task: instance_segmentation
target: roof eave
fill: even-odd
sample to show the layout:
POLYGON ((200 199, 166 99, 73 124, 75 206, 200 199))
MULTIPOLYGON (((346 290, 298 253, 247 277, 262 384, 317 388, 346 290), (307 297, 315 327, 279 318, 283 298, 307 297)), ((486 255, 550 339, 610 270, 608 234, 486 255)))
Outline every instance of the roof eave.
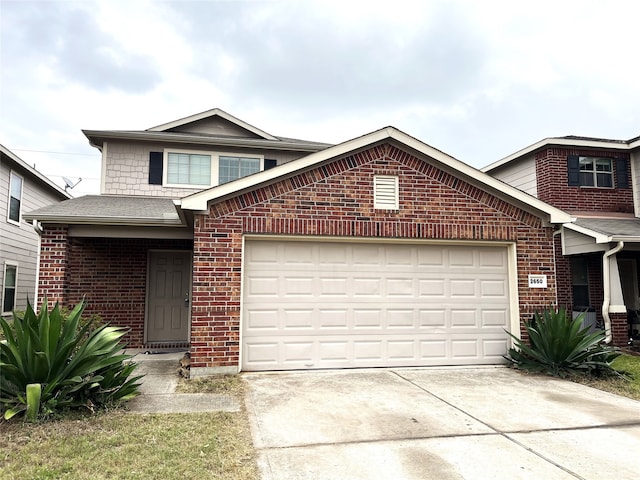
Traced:
POLYGON ((31 221, 35 220, 41 223, 48 224, 88 225, 128 226, 148 226, 171 227, 186 227, 185 223, 178 219, 166 220, 153 219, 141 217, 85 217, 57 215, 36 215, 24 214, 23 217, 26 220, 31 221))
POLYGON ((215 145, 244 148, 249 147, 256 147, 271 150, 299 151, 306 152, 314 152, 328 148, 331 144, 308 142, 302 143, 282 141, 277 139, 271 140, 213 137, 206 137, 198 135, 149 131, 134 132, 116 131, 81 130, 88 139, 91 145, 98 147, 102 147, 102 140, 127 140, 150 141, 160 141, 180 144, 215 145))
POLYGON ((587 148, 612 149, 621 150, 630 150, 636 144, 620 143, 604 140, 602 141, 581 139, 559 138, 551 137, 546 138, 513 153, 480 169, 482 172, 487 173, 506 164, 546 147, 557 146, 563 146, 587 148))

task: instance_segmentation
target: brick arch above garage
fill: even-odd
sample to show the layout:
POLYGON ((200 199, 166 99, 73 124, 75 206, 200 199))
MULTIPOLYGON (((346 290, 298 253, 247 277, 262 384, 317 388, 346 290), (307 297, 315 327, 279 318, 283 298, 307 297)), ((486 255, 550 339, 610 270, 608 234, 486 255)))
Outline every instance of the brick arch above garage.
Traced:
POLYGON ((503 195, 481 188, 471 179, 463 179, 431 162, 391 143, 384 143, 322 163, 308 170, 253 189, 210 205, 208 215, 196 214, 194 229, 194 301, 192 311, 192 355, 194 368, 238 367, 240 351, 240 320, 243 237, 248 234, 267 235, 401 239, 488 241, 512 242, 516 245, 517 281, 520 318, 526 318, 535 310, 555 303, 555 285, 551 229, 544 226, 540 217, 506 200, 503 195), (374 175, 395 175, 399 176, 400 208, 396 211, 374 210, 372 188, 374 175), (529 289, 526 279, 529 273, 548 275, 548 289, 529 289))

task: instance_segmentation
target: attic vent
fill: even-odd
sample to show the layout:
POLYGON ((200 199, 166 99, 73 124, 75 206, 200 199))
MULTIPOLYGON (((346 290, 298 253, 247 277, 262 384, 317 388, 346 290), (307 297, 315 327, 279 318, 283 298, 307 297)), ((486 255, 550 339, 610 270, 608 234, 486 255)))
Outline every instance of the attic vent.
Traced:
POLYGON ((398 176, 374 176, 374 209, 396 210, 399 209, 398 180, 398 176))

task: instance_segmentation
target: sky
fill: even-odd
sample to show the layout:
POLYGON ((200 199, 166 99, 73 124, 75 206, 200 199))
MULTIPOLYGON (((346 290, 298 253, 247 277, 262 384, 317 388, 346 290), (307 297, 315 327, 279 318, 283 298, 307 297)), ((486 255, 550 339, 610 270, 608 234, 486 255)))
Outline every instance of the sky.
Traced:
POLYGON ((74 181, 84 179, 71 191, 74 196, 99 193, 100 152, 89 144, 81 129, 142 130, 217 107, 273 135, 332 143, 339 143, 390 125, 478 169, 546 137, 576 135, 626 140, 640 135, 640 65, 638 61, 640 2, 632 0, 582 1, 343 0, 163 1, 156 0, 62 1, 0 0, 0 143, 63 187, 63 175, 74 181))

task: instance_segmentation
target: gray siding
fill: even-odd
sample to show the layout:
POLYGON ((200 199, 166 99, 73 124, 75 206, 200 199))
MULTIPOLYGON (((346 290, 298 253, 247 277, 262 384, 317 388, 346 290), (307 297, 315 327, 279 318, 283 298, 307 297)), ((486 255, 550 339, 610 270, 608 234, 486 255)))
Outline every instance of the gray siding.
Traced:
POLYGON ((572 255, 601 251, 605 251, 609 248, 607 244, 596 244, 594 238, 566 228, 564 228, 563 231, 563 246, 562 244, 563 255, 572 255))
MULTIPOLYGON (((165 144, 105 142, 106 158, 103 158, 103 183, 102 194, 161 196, 175 198, 180 198, 195 193, 198 189, 165 187, 160 185, 150 185, 148 181, 149 171, 149 152, 163 152, 165 148, 174 148, 178 151, 208 151, 206 147, 195 145, 169 145, 165 144)), ((276 159, 279 165, 301 157, 307 154, 292 152, 267 150, 263 151, 234 148, 219 148, 211 147, 210 151, 221 153, 262 155, 267 159, 276 159)))
POLYGON ((50 188, 45 187, 25 170, 8 161, 1 160, 0 167, 0 297, 3 297, 4 277, 4 266, 7 261, 18 264, 18 279, 16 295, 16 309, 21 310, 26 309, 27 299, 33 301, 35 295, 36 271, 39 243, 39 237, 31 224, 23 220, 17 225, 7 221, 9 178, 12 170, 24 178, 21 208, 21 214, 60 201, 60 195, 52 192, 50 188))
POLYGON ((490 172, 488 174, 504 182, 533 196, 537 197, 536 173, 535 168, 535 159, 532 155, 509 163, 490 172))

